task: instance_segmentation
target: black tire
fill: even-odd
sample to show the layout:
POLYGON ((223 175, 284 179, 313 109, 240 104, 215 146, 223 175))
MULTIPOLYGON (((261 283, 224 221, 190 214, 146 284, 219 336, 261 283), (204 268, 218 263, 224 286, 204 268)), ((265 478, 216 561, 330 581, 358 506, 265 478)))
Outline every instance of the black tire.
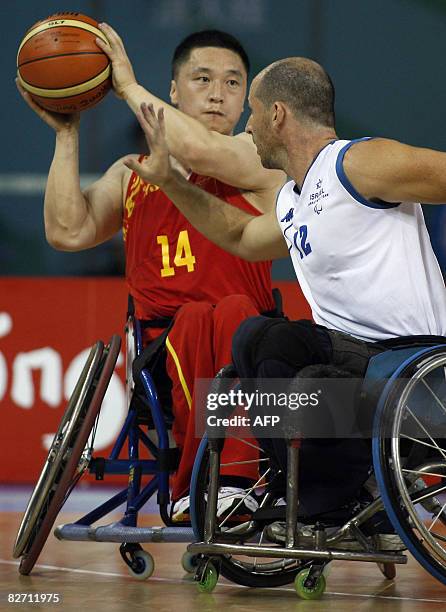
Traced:
POLYGON ((31 572, 44 545, 58 514, 74 486, 88 465, 78 472, 79 462, 95 423, 120 350, 120 337, 115 335, 104 351, 102 342, 97 343, 92 350, 74 391, 55 438, 61 436, 58 452, 54 453, 54 441, 40 478, 32 495, 21 524, 14 549, 14 556, 22 556, 18 572, 26 576, 31 572), (67 424, 69 431, 62 431, 67 424), (47 467, 51 466, 51 475, 47 467), (26 538, 22 537, 25 531, 26 538))

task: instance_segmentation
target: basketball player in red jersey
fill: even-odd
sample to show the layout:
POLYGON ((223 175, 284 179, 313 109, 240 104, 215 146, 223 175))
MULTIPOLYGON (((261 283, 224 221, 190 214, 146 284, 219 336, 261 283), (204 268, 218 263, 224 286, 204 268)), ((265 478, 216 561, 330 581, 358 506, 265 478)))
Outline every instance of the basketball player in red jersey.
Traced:
MULTIPOLYGON (((65 116, 47 112, 35 104, 26 92, 20 90, 26 102, 56 133, 56 145, 45 194, 44 216, 47 241, 57 249, 71 251, 87 249, 106 240, 122 228, 126 251, 126 277, 138 319, 149 320, 176 317, 167 339, 167 372, 173 383, 172 395, 174 415, 173 435, 182 452, 180 466, 173 480, 174 519, 180 520, 187 515, 190 475, 199 440, 195 436, 194 379, 213 377, 220 368, 231 361, 231 337, 243 318, 272 309, 270 262, 248 263, 219 249, 197 232, 157 186, 145 183, 119 159, 98 181, 82 192, 79 184, 78 161, 79 115, 65 116)), ((178 170, 192 182, 248 213, 261 214, 274 206, 276 193, 285 180, 284 173, 263 169, 251 138, 248 134, 232 135, 243 109, 246 92, 249 63, 245 52, 238 41, 228 34, 216 31, 206 31, 190 35, 178 46, 174 55, 170 105, 165 110, 168 128, 167 139, 178 170)), ((120 38, 110 26, 101 24, 110 45, 100 45, 112 60, 115 92, 137 113, 148 113, 147 103, 155 107, 167 105, 138 84, 120 38)), ((227 440, 221 462, 230 464, 223 473, 231 478, 221 496, 220 511, 242 498, 241 486, 245 479, 256 479, 256 450, 236 440, 227 440)), ((149 327, 146 338, 148 342, 161 333, 162 328, 149 327)), ((255 499, 247 498, 244 502, 251 510, 255 509, 255 499)))

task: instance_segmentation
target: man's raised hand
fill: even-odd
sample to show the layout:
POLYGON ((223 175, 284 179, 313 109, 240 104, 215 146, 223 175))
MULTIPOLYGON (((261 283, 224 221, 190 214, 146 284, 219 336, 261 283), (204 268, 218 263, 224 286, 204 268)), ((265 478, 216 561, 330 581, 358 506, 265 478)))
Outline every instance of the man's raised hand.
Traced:
POLYGON ((163 108, 160 108, 156 114, 152 104, 148 104, 142 103, 140 111, 136 115, 143 131, 150 151, 150 155, 146 157, 140 162, 133 158, 128 158, 124 159, 124 164, 130 169, 135 172, 146 182, 155 184, 161 187, 167 183, 172 177, 175 172, 172 167, 169 158, 169 153, 166 140, 164 114, 163 108))
POLYGON ((101 38, 96 38, 96 43, 109 58, 112 64, 112 73, 113 87, 115 92, 118 97, 125 98, 125 93, 127 88, 137 83, 133 68, 127 54, 122 40, 115 30, 107 24, 101 23, 99 27, 106 37, 108 42, 104 42, 101 38))

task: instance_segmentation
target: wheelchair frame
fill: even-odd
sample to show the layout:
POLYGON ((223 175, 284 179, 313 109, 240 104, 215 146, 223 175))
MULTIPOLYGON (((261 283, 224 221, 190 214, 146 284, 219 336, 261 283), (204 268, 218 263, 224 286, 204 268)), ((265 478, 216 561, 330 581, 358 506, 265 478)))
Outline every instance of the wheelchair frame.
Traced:
MULTIPOLYGON (((399 376, 412 375, 415 379, 417 371, 426 371, 426 364, 440 365, 446 373, 446 344, 424 348, 400 348, 382 353, 371 359, 365 381, 381 378, 389 378, 379 400, 375 416, 372 442, 374 467, 381 495, 344 524, 332 536, 326 533, 324 527, 316 524, 311 536, 300 534, 297 529, 299 449, 300 440, 287 440, 287 454, 288 476, 286 486, 285 542, 283 546, 272 545, 264 546, 252 541, 252 531, 256 515, 246 524, 247 544, 243 539, 243 531, 239 526, 236 534, 218 528, 216 517, 221 440, 203 440, 195 463, 192 483, 191 518, 197 541, 188 546, 189 553, 200 556, 195 577, 202 591, 211 592, 215 586, 220 572, 228 579, 250 586, 262 586, 260 577, 255 575, 257 558, 300 560, 300 570, 296 570, 295 585, 298 594, 305 599, 318 599, 325 590, 324 568, 332 560, 376 562, 385 577, 391 579, 395 577, 395 564, 407 564, 407 556, 396 552, 382 552, 373 547, 361 531, 361 526, 377 512, 385 509, 395 530, 409 550, 430 573, 446 585, 446 549, 440 561, 438 556, 431 560, 419 550, 420 544, 409 533, 409 522, 405 522, 386 486, 392 471, 382 450, 384 410, 388 410, 392 390, 399 376), (197 488, 204 479, 199 465, 204 458, 209 451, 209 473, 208 502, 203 526, 197 518, 197 488), (359 551, 342 550, 341 543, 346 536, 353 537, 364 549, 359 551), (255 558, 252 576, 246 575, 248 563, 232 559, 234 555, 255 558)), ((407 485, 407 498, 412 505, 446 490, 446 485, 440 484, 420 492, 414 491, 407 485)), ((428 464, 417 469, 419 474, 434 472, 446 480, 446 448, 442 454, 445 463, 428 464)), ((436 516, 446 525, 446 502, 436 516)), ((395 447, 395 432, 393 427, 390 442, 395 447)), ((437 397, 444 413, 446 408, 437 397)), ((414 513, 407 509, 413 522, 414 513)), ((270 585, 265 582, 263 586, 274 586, 272 580, 270 585)), ((402 483, 393 483, 394 489, 402 483)), ((393 460, 395 464, 395 451, 393 447, 393 460)), ((399 402, 400 418, 402 407, 399 402)), ((229 377, 235 376, 231 371, 229 377)))
MULTIPOLYGON (((139 375, 159 441, 157 447, 141 429, 136 406, 131 403, 134 391, 132 364, 142 351, 142 330, 140 322, 129 317, 126 328, 127 342, 127 394, 129 409, 127 417, 109 458, 91 457, 93 442, 86 447, 87 439, 97 420, 102 401, 119 354, 120 339, 115 335, 106 348, 99 342, 93 348, 70 400, 38 483, 28 505, 14 548, 14 557, 23 556, 19 570, 23 575, 31 572, 56 517, 73 487, 86 468, 101 481, 106 473, 128 475, 127 487, 74 523, 57 527, 54 534, 61 540, 111 542, 121 543, 120 552, 132 575, 141 579, 149 577, 155 568, 152 556, 141 548, 140 542, 191 542, 195 536, 199 541, 189 545, 183 561, 183 569, 194 572, 202 591, 210 591, 215 587, 220 570, 228 578, 250 586, 270 586, 257 579, 246 582, 225 570, 225 563, 231 563, 232 555, 276 559, 289 560, 287 580, 294 573, 297 592, 304 598, 311 599, 321 596, 325 588, 324 568, 333 559, 376 562, 387 579, 395 576, 394 565, 408 562, 405 554, 381 552, 373 547, 361 531, 361 525, 377 512, 385 509, 395 529, 409 550, 432 575, 446 584, 446 552, 435 555, 435 542, 424 545, 410 532, 411 526, 394 500, 401 497, 408 504, 421 503, 446 490, 444 484, 428 487, 421 492, 412 487, 416 480, 396 475, 386 456, 392 452, 393 464, 398 466, 398 427, 393 425, 391 442, 385 444, 385 415, 396 406, 401 421, 402 399, 392 396, 398 377, 413 379, 435 367, 446 369, 446 343, 424 348, 399 348, 377 355, 370 361, 365 380, 390 377, 381 395, 375 416, 373 439, 373 461, 381 496, 339 528, 334 535, 327 535, 323 526, 317 526, 310 535, 302 535, 297 531, 299 440, 287 440, 288 470, 285 545, 260 546, 251 540, 256 518, 223 532, 217 527, 216 514, 219 483, 221 440, 203 440, 197 453, 191 485, 191 516, 193 527, 172 525, 167 512, 169 501, 169 475, 175 468, 175 461, 157 392, 150 371, 143 367, 139 375), (137 527, 138 511, 155 493, 165 527, 137 527), (200 523, 197 514, 197 498, 204 500, 203 482, 197 477, 208 453, 211 474, 204 520, 200 523), (125 501, 127 505, 122 519, 109 525, 92 526, 125 501), (348 534, 364 548, 357 552, 336 548, 348 534), (154 459, 140 459, 140 443, 153 455, 154 459), (127 440, 129 449, 129 459, 118 458, 127 440), (151 474, 154 478, 142 488, 142 478, 151 474), (384 361, 384 368, 374 367, 384 361)), ((416 466, 416 474, 435 473, 444 482, 446 478, 446 450, 428 443, 441 451, 442 461, 416 466)), ((446 502, 435 518, 446 524, 446 502)), ((276 574, 275 584, 285 584, 284 577, 276 574)), ((414 521, 414 513, 408 507, 406 512, 414 521)), ((268 564, 276 571, 278 567, 276 562, 268 564)), ((436 398, 445 414, 446 406, 436 398)), ((250 566, 244 562, 246 575, 250 566)))
MULTIPOLYGON (((53 534, 60 540, 108 542, 121 543, 120 553, 131 574, 140 579, 145 579, 153 573, 154 565, 153 557, 139 545, 144 542, 190 542, 193 538, 193 529, 189 526, 181 525, 173 526, 168 514, 169 494, 169 474, 176 469, 176 449, 170 448, 168 432, 154 382, 151 373, 144 367, 140 373, 140 380, 147 399, 158 440, 158 446, 151 441, 138 422, 137 408, 131 402, 135 386, 132 374, 132 365, 135 358, 141 354, 143 349, 141 324, 130 315, 126 325, 126 392, 129 409, 124 424, 108 458, 91 457, 80 466, 77 481, 86 469, 100 480, 107 474, 128 475, 128 485, 112 497, 73 523, 57 526, 53 534), (157 501, 165 527, 137 527, 138 514, 144 504, 157 492, 157 501), (92 525, 123 504, 127 503, 124 514, 119 521, 106 525, 92 525), (150 452, 154 459, 140 459, 140 444, 150 452), (117 458, 128 441, 128 459, 117 458), (152 480, 142 487, 142 478, 146 475, 153 475, 152 480)), ((45 542, 52 525, 69 493, 63 492, 63 498, 51 516, 50 524, 45 530, 44 538, 36 555, 29 556, 27 540, 30 536, 29 517, 35 518, 35 494, 40 485, 45 485, 48 468, 45 468, 28 505, 19 535, 14 548, 14 556, 23 556, 19 571, 24 574, 30 573, 45 542)), ((102 371, 98 364, 100 356, 93 355, 94 364, 87 363, 89 375, 84 387, 92 384, 93 375, 101 378, 102 371)), ((85 396, 79 397, 79 392, 75 389, 65 414, 70 410, 79 411, 85 396)), ((185 570, 193 571, 191 556, 186 552, 182 563, 185 570)), ((108 382, 119 354, 119 346, 109 369, 108 382)), ((100 405, 106 390, 106 385, 95 414, 96 419, 99 414, 100 405)), ((51 449, 46 464, 54 464, 51 449)))
MULTIPOLYGON (((126 327, 126 394, 128 413, 120 433, 108 458, 92 457, 94 437, 90 444, 88 457, 81 458, 82 450, 91 431, 97 422, 102 401, 119 354, 120 338, 114 335, 106 348, 100 341, 93 348, 77 386, 73 392, 38 482, 27 506, 14 547, 13 556, 22 557, 19 572, 28 575, 34 566, 57 516, 73 487, 87 468, 99 480, 103 480, 105 474, 128 475, 127 487, 73 523, 58 526, 53 533, 60 540, 110 542, 121 543, 120 553, 131 574, 138 579, 147 579, 154 571, 154 560, 150 553, 142 549, 140 542, 189 542, 193 540, 193 530, 188 523, 172 523, 167 509, 170 503, 169 476, 176 469, 178 461, 177 449, 170 446, 168 431, 154 381, 148 367, 142 367, 136 375, 142 386, 158 440, 158 447, 140 427, 137 408, 132 401, 136 388, 133 367, 135 360, 143 354, 143 323, 134 317, 133 300, 130 295, 126 327), (59 447, 64 444, 63 426, 68 413, 78 415, 83 411, 88 413, 89 430, 83 432, 83 447, 78 443, 69 463, 70 472, 65 464, 59 447), (138 512, 156 492, 161 519, 166 527, 137 527, 138 512), (122 520, 107 525, 92 526, 125 502, 126 507, 122 520), (49 490, 54 485, 57 489, 57 503, 48 503, 49 490), (140 443, 155 459, 140 459, 140 443), (92 408, 88 402, 88 393, 96 384, 100 392, 93 395, 92 408), (128 459, 118 459, 126 441, 128 441, 128 459), (142 479, 146 475, 153 475, 152 480, 141 489, 142 479), (61 480, 47 479, 55 472, 61 480), (73 471, 77 471, 76 480, 72 483, 73 471), (85 388, 81 394, 78 387, 82 384, 85 388), (100 363, 103 351, 107 358, 100 363), (41 502, 36 509, 36 500, 41 502)), ((282 299, 279 289, 273 289, 274 310, 265 314, 269 316, 282 316, 282 299)), ((195 556, 185 551, 182 558, 183 569, 191 574, 196 570, 195 556)))

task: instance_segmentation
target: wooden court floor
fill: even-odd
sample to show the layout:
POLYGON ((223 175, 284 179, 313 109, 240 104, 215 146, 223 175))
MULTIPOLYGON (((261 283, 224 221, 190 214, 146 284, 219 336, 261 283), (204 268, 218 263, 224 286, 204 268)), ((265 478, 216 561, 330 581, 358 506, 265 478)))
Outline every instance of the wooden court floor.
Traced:
MULTIPOLYGON (((333 562, 328 578, 327 592, 320 601, 303 601, 298 598, 292 586, 273 589, 250 589, 232 584, 221 578, 213 594, 200 594, 191 578, 183 573, 180 560, 186 544, 143 544, 155 558, 155 571, 151 578, 143 583, 130 577, 120 557, 117 544, 86 542, 61 542, 51 535, 31 575, 26 577, 18 575, 18 561, 11 558, 11 551, 21 516, 19 512, 1 512, 0 517, 0 610, 49 610, 107 612, 150 610, 156 612, 228 610, 255 611, 311 610, 316 611, 377 611, 384 610, 405 611, 446 610, 446 588, 429 575, 411 558, 407 566, 398 566, 395 581, 385 580, 374 564, 361 563, 333 562), (58 593, 61 600, 60 604, 12 604, 7 601, 7 593, 58 593)), ((79 518, 79 514, 61 513, 56 524, 70 522, 79 518)), ((141 524, 160 525, 160 519, 156 515, 145 515, 141 524)))

